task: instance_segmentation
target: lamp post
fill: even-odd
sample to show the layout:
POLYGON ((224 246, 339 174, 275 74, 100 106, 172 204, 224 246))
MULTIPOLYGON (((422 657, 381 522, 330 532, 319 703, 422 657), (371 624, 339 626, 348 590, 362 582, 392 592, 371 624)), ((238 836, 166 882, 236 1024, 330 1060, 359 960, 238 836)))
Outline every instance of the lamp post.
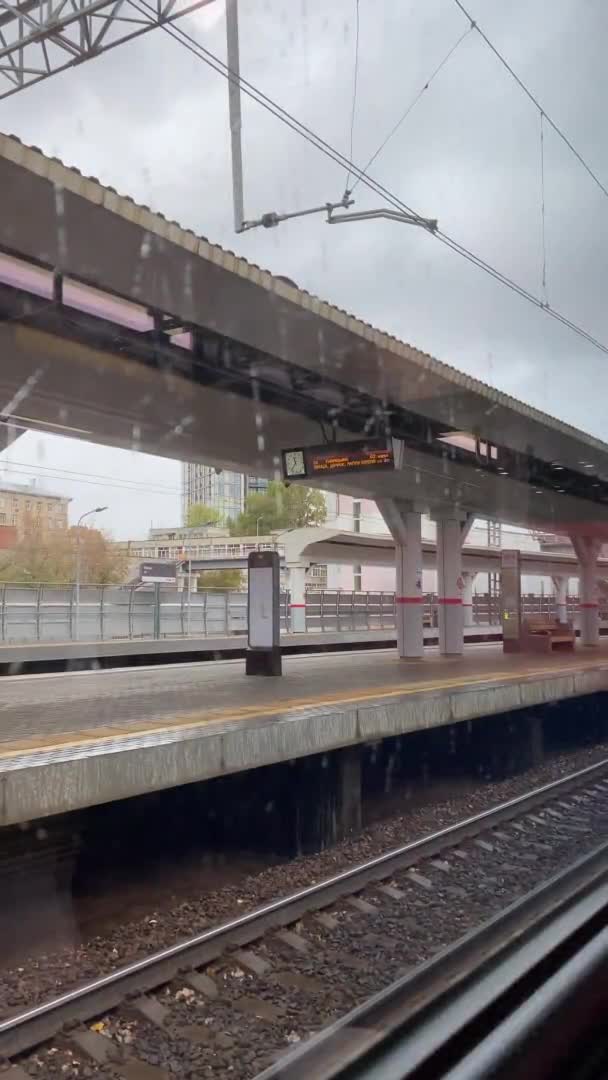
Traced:
POLYGON ((263 519, 263 515, 256 519, 256 537, 259 537, 259 527, 260 523, 263 519))
POLYGON ((76 566, 75 599, 75 640, 79 641, 80 623, 80 589, 81 567, 81 543, 80 528, 83 521, 87 517, 107 510, 108 506, 100 506, 92 509, 82 514, 78 520, 76 528, 76 566))
MULTIPOLYGON (((188 555, 188 602, 187 613, 186 636, 190 636, 191 624, 191 607, 192 585, 192 561, 191 552, 189 548, 188 555)), ((200 524, 199 528, 208 528, 216 523, 212 520, 200 524)))

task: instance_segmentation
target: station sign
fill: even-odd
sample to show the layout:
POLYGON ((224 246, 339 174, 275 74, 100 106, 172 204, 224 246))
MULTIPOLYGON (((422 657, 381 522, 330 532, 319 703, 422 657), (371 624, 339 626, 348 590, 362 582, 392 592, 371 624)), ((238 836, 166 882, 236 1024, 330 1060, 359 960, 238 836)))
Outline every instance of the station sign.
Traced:
POLYGON ((361 472, 394 470, 394 457, 392 448, 387 443, 387 439, 368 439, 292 449, 283 451, 283 471, 285 479, 305 479, 337 474, 351 474, 361 472))
POLYGON ((155 560, 142 562, 140 566, 140 578, 143 583, 164 584, 171 584, 175 585, 177 581, 177 562, 155 560))

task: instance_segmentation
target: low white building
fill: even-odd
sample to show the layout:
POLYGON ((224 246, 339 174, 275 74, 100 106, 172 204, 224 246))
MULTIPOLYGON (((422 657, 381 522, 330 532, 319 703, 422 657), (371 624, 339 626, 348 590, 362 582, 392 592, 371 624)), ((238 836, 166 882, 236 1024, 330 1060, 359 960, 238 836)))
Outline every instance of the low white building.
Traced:
MULTIPOLYGON (((327 511, 326 526, 355 533, 374 534, 388 534, 388 529, 375 503, 369 500, 357 500, 349 496, 326 493, 327 511)), ((362 565, 358 567, 331 564, 327 566, 326 576, 327 588, 332 589, 372 591, 395 591, 395 571, 389 568, 362 565)), ((525 551, 541 551, 540 537, 530 531, 492 521, 477 520, 467 536, 466 544, 479 547, 510 548, 525 551)), ((552 591, 551 583, 546 578, 526 576, 522 582, 523 591, 538 594, 552 591)), ((497 591, 499 582, 490 580, 490 575, 478 573, 473 590, 478 593, 491 593, 497 591)), ((428 517, 422 517, 422 540, 434 541, 436 537, 436 525, 428 517)), ((436 572, 426 569, 423 573, 423 591, 429 593, 436 592, 436 572)))
MULTIPOLYGON (((147 540, 127 542, 121 545, 134 565, 137 559, 156 559, 183 560, 189 557, 209 560, 246 558, 250 551, 261 549, 282 551, 278 533, 256 536, 232 537, 227 528, 206 526, 191 528, 177 526, 169 529, 151 529, 147 540)), ((393 592, 395 588, 395 572, 391 568, 379 566, 329 564, 312 566, 306 572, 306 586, 308 590, 379 591, 393 592)), ((388 529, 374 501, 326 492, 324 496, 327 507, 326 527, 355 533, 388 535, 388 529)), ((514 548, 524 551, 538 551, 546 547, 539 536, 527 530, 480 520, 475 522, 467 537, 466 544, 479 547, 514 548)), ((474 592, 481 594, 497 594, 499 590, 498 576, 479 573, 474 581, 474 592)), ((527 576, 521 581, 524 592, 539 594, 552 592, 552 583, 548 578, 527 576)), ((427 594, 436 592, 436 573, 432 570, 423 570, 423 589, 427 594)), ((425 517, 422 524, 423 539, 433 541, 436 537, 435 523, 425 517)), ((289 588, 288 571, 282 575, 284 585, 289 588)))

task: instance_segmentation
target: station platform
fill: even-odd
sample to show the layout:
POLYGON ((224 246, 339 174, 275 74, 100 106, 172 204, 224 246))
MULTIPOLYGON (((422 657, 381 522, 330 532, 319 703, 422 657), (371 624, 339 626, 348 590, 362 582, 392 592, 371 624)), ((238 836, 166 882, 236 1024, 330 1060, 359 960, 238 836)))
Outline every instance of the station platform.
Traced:
POLYGON ((242 660, 131 669, 20 676, 3 680, 0 710, 0 825, 13 824, 261 766, 424 729, 539 705, 608 689, 608 642, 595 649, 547 656, 505 656, 498 644, 468 646, 463 657, 448 658, 431 649, 423 661, 400 661, 393 650, 286 657, 283 678, 246 678, 242 660))
MULTIPOLYGON (((246 655, 247 636, 240 634, 217 636, 166 637, 159 639, 140 638, 65 642, 36 642, 0 644, 0 675, 12 675, 21 673, 139 665, 156 663, 160 664, 184 661, 209 661, 246 655)), ((337 650, 348 647, 354 650, 370 647, 388 647, 396 645, 396 632, 393 627, 359 630, 331 630, 281 634, 281 646, 283 655, 337 650)), ((501 625, 480 624, 464 629, 464 641, 472 643, 503 640, 501 625)), ((438 641, 438 629, 426 627, 424 631, 424 645, 435 645, 438 641)))

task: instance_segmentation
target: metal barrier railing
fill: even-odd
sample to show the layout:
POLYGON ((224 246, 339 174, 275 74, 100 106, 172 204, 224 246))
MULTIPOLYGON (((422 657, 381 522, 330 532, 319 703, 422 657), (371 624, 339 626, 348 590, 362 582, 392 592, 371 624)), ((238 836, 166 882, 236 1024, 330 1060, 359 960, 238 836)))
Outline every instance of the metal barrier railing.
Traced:
POLYGON ((364 591, 360 592, 322 590, 317 592, 309 592, 306 596, 306 630, 320 632, 393 628, 395 624, 395 594, 391 592, 380 592, 364 591))
MULTIPOLYGON (((80 585, 79 638, 84 641, 184 636, 221 635, 247 632, 247 595, 243 592, 220 590, 207 590, 191 595, 169 587, 151 588, 110 585, 80 585)), ((75 608, 75 585, 23 584, 0 584, 0 640, 5 643, 75 641, 76 631, 75 608)))
MULTIPOLYGON (((172 587, 143 588, 139 586, 102 585, 80 585, 79 639, 85 641, 200 636, 225 636, 247 633, 247 592, 211 589, 189 594, 172 587)), ((62 642, 76 640, 75 585, 53 585, 41 583, 0 584, 0 641, 6 643, 62 642)), ((306 629, 310 632, 352 632, 362 630, 389 630, 395 628, 395 593, 386 591, 315 590, 306 593, 306 629)), ((473 594, 472 625, 500 626, 501 604, 499 595, 473 594)), ((523 615, 555 614, 555 601, 552 595, 528 594, 522 597, 523 615)), ((424 596, 424 622, 427 627, 438 626, 438 607, 434 594, 424 596)), ((290 594, 284 590, 280 597, 280 623, 282 632, 289 630, 290 594)), ((578 598, 568 597, 568 617, 574 621, 577 613, 578 598)), ((608 619, 608 602, 600 600, 600 618, 608 619)))

